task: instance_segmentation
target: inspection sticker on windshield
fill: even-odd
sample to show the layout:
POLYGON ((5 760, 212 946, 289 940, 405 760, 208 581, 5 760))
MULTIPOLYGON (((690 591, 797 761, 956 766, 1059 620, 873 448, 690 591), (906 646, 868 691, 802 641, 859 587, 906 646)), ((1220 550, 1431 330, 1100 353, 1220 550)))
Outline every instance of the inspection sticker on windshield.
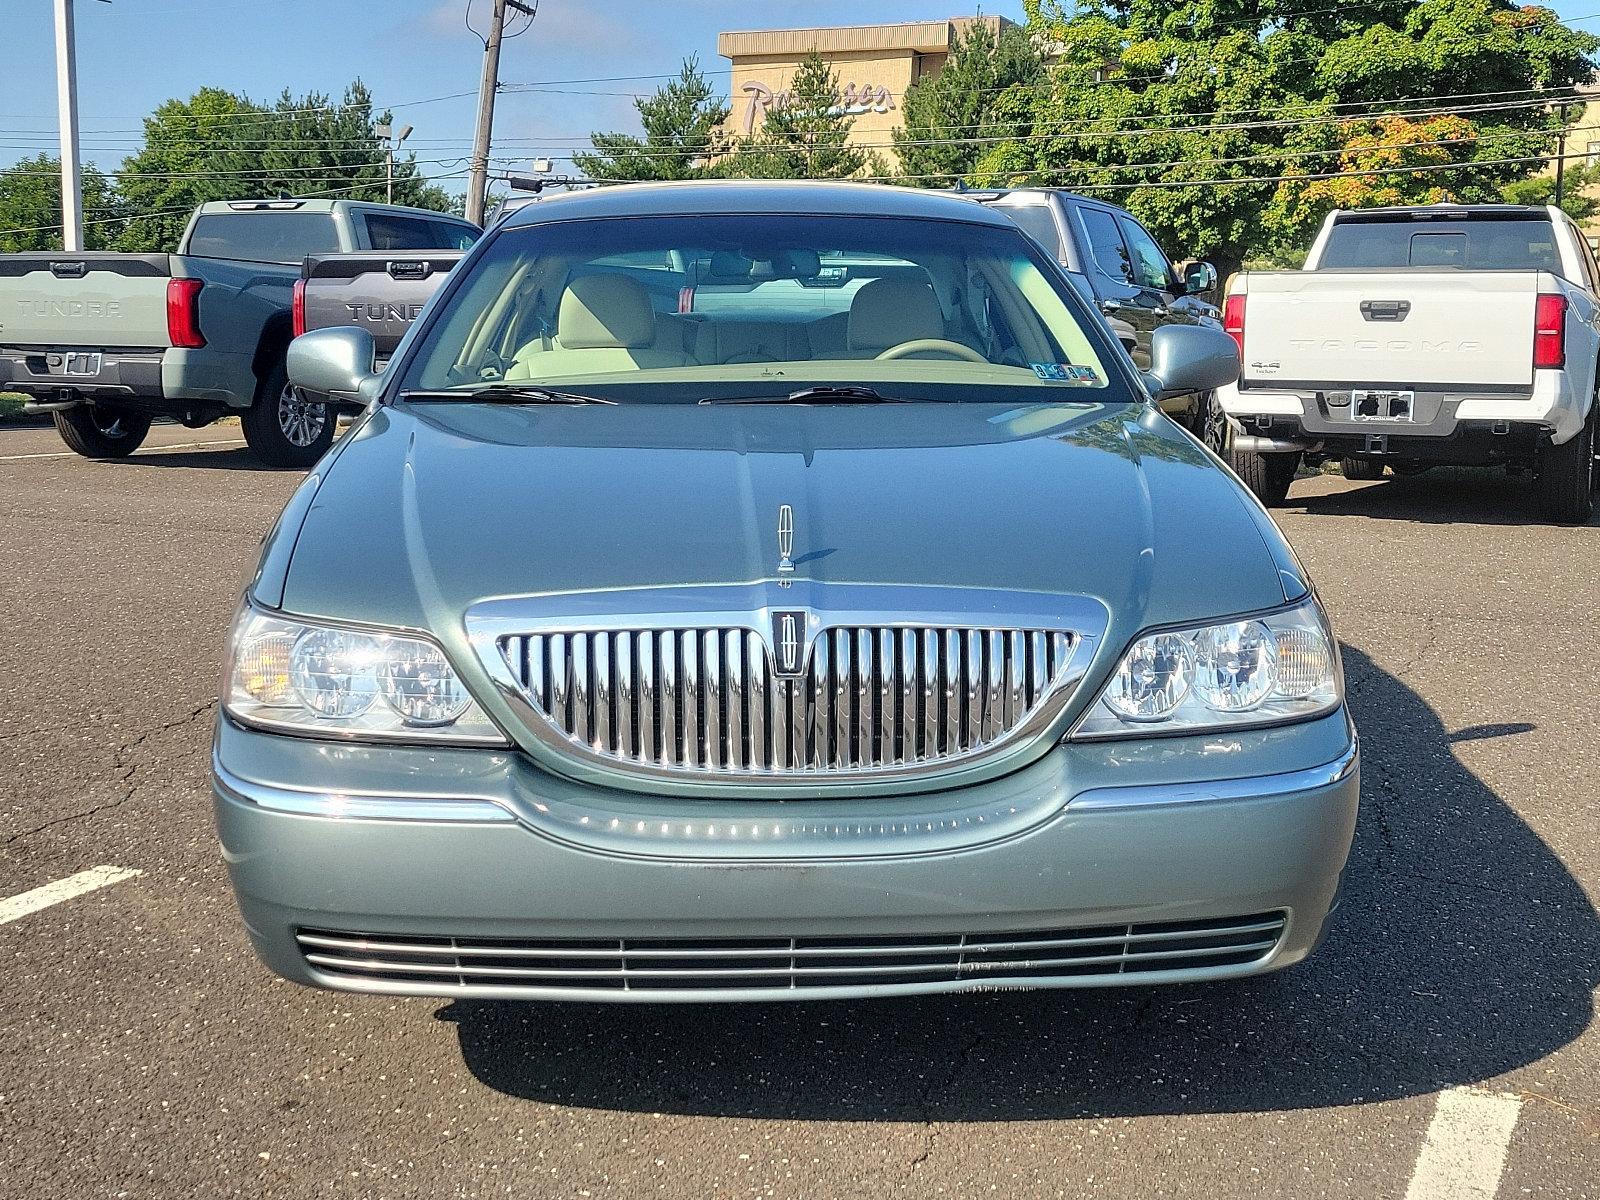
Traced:
POLYGON ((1035 373, 1041 380, 1069 383, 1097 384, 1101 381, 1098 374, 1092 367, 1063 363, 1035 363, 1029 364, 1035 373))

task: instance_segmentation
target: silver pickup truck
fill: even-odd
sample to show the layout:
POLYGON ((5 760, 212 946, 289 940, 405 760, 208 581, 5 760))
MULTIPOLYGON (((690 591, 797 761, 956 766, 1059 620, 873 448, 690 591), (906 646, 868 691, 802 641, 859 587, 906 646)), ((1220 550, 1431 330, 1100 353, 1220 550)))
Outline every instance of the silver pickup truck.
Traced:
POLYGON ((211 202, 197 208, 175 254, 31 253, 0 255, 0 389, 27 393, 35 411, 49 411, 69 448, 90 458, 121 457, 139 447, 154 417, 166 415, 194 428, 237 413, 251 451, 269 464, 302 467, 316 460, 335 437, 335 424, 326 408, 288 387, 283 360, 291 334, 291 293, 308 255, 340 251, 458 250, 476 240, 478 228, 458 218, 436 212, 345 200, 279 199, 211 202))
POLYGON ((404 255, 367 252, 315 255, 306 259, 292 295, 292 327, 295 337, 314 329, 333 327, 358 327, 372 335, 378 368, 384 367, 429 300, 462 256, 463 250, 431 250, 404 255))

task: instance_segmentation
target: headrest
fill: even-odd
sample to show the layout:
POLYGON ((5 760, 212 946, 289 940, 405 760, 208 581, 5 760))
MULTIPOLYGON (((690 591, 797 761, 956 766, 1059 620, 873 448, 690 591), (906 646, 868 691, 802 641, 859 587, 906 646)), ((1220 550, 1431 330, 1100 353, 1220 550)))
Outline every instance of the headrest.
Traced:
POLYGON ((847 337, 849 348, 855 350, 882 350, 908 341, 946 337, 946 331, 941 308, 931 285, 921 280, 887 277, 873 280, 863 285, 854 296, 849 313, 847 337))
POLYGON ((622 275, 589 275, 572 280, 564 291, 559 305, 557 335, 561 347, 567 349, 617 348, 632 349, 651 346, 655 339, 655 316, 647 293, 641 283, 622 275))

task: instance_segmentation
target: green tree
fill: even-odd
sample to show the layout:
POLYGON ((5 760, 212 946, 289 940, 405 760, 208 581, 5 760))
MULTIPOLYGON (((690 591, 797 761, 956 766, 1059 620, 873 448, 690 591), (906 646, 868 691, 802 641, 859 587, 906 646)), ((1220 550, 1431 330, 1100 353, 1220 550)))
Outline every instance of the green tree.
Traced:
POLYGON ((987 22, 976 21, 957 40, 942 71, 913 84, 902 99, 903 126, 892 132, 903 182, 917 186, 947 187, 960 178, 974 183, 973 172, 992 145, 1023 136, 1031 125, 1034 95, 1044 78, 1044 61, 1035 41, 1024 28, 1006 23, 997 35, 987 22))
POLYGON ((683 60, 680 75, 649 96, 634 100, 644 131, 644 138, 617 132, 590 134, 594 152, 575 155, 575 166, 590 178, 609 181, 694 179, 715 173, 712 163, 727 147, 723 126, 731 112, 726 97, 720 97, 702 74, 694 57, 683 60))
MULTIPOLYGON (((60 158, 41 154, 0 170, 0 252, 57 250, 63 248, 60 158)), ((90 250, 107 249, 115 235, 119 211, 117 197, 107 178, 91 164, 81 167, 85 247, 90 250)))
MULTIPOLYGON (((385 143, 372 132, 373 125, 390 119, 390 113, 374 113, 365 86, 356 81, 336 105, 319 92, 296 97, 285 91, 271 107, 221 89, 205 88, 186 100, 168 100, 144 121, 144 148, 124 161, 115 181, 130 218, 116 245, 128 251, 170 251, 175 249, 193 207, 206 201, 278 196, 327 196, 380 201, 385 200, 385 143)), ((451 207, 450 195, 423 179, 413 155, 396 156, 394 201, 443 211, 451 207)))
POLYGON ((1337 204, 1497 197, 1504 186, 1541 168, 1559 119, 1539 93, 1562 94, 1594 73, 1589 58, 1600 38, 1565 27, 1548 8, 1514 6, 1503 0, 1382 0, 1331 6, 1320 0, 1092 0, 1070 7, 1062 0, 1025 0, 1033 32, 1059 50, 1048 91, 1041 90, 1030 137, 1003 145, 988 157, 1014 180, 1076 186, 1130 207, 1177 253, 1209 256, 1226 272, 1248 257, 1291 254, 1302 247, 1325 212, 1337 204), (1397 104, 1401 98, 1432 96, 1443 102, 1397 104), (1448 98, 1503 93, 1504 100, 1448 98), (1387 120, 1397 107, 1410 114, 1398 123, 1387 120), (1327 176, 1365 180, 1351 188, 1327 176))
MULTIPOLYGON (((1561 208, 1576 221, 1585 221, 1600 210, 1600 164, 1593 165, 1569 159, 1565 165, 1562 192, 1561 208)), ((1555 176, 1552 172, 1512 182, 1503 188, 1500 198, 1507 203, 1527 205, 1547 205, 1555 202, 1555 176)))
POLYGON ((855 119, 843 111, 838 78, 815 50, 803 59, 794 76, 784 102, 773 106, 766 114, 761 128, 751 137, 740 142, 734 154, 722 166, 726 174, 742 177, 824 179, 883 173, 876 156, 847 143, 855 119))

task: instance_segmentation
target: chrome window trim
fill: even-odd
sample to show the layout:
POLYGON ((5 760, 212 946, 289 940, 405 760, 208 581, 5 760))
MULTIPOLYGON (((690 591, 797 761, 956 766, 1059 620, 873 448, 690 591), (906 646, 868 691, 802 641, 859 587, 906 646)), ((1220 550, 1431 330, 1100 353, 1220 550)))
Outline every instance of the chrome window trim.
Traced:
POLYGON ((1203 782, 1101 787, 1081 792, 1068 801, 1065 811, 1069 814, 1093 811, 1113 811, 1223 801, 1280 799, 1334 785, 1344 780, 1357 770, 1359 763, 1359 743, 1353 738, 1349 749, 1337 759, 1317 767, 1279 774, 1203 782))
MULTIPOLYGON (((1110 613, 1100 601, 1085 596, 957 587, 863 584, 770 578, 747 583, 541 594, 489 599, 471 606, 463 616, 467 637, 481 666, 534 744, 529 748, 554 763, 581 766, 623 786, 643 780, 662 785, 721 786, 823 795, 854 785, 925 785, 930 781, 960 774, 967 783, 973 768, 990 767, 989 776, 1045 751, 1057 741, 1064 716, 1103 640, 1110 613), (646 629, 741 629, 753 632, 767 649, 773 611, 805 611, 808 659, 838 648, 835 630, 867 627, 881 629, 1044 630, 1072 635, 1066 664, 1026 718, 996 741, 933 761, 817 770, 724 770, 623 760, 567 736, 533 703, 500 648, 503 639, 530 635, 636 631, 646 629)), ((681 678, 676 693, 662 693, 664 703, 691 701, 681 678)))

